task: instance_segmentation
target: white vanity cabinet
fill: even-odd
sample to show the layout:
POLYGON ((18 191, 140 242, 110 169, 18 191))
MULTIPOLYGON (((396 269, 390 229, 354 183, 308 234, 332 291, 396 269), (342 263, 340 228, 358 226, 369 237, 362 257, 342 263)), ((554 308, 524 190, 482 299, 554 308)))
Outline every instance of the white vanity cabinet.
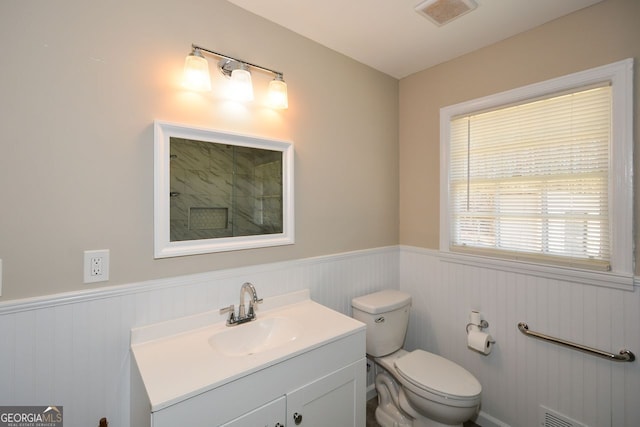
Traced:
POLYGON ((364 427, 366 414, 366 360, 364 356, 364 330, 357 334, 325 345, 296 356, 165 408, 151 412, 151 427, 209 427, 222 426, 245 427, 273 427, 277 425, 293 427, 298 425, 304 427, 321 426, 364 427), (302 417, 300 423, 296 425, 295 414, 302 417), (336 420, 335 424, 326 422, 336 420))
POLYGON ((242 416, 222 425, 222 427, 279 427, 290 426, 319 427, 332 426, 361 427, 365 425, 364 415, 360 413, 363 406, 362 402, 357 401, 359 383, 358 374, 362 364, 358 362, 297 389, 242 416))
POLYGON ((296 390, 287 395, 287 425, 300 425, 306 427, 345 426, 350 427, 363 427, 365 423, 365 399, 358 398, 359 387, 366 387, 365 378, 358 378, 359 371, 365 372, 366 361, 362 360, 296 390))
MULTIPOLYGON (((268 318, 292 318, 301 329, 296 338, 275 348, 239 356, 215 353, 208 343, 212 336, 228 331, 224 324, 195 329, 191 332, 175 333, 178 328, 174 325, 162 325, 174 334, 159 338, 154 331, 140 330, 132 334, 131 427, 293 427, 297 426, 308 427, 332 426, 343 427, 364 427, 366 422, 366 386, 365 325, 307 299, 259 314, 267 326, 273 323, 268 318)), ((239 334, 245 325, 234 326, 239 334)))
POLYGON ((221 427, 285 427, 286 405, 286 397, 283 396, 258 408, 231 421, 222 425, 221 427))

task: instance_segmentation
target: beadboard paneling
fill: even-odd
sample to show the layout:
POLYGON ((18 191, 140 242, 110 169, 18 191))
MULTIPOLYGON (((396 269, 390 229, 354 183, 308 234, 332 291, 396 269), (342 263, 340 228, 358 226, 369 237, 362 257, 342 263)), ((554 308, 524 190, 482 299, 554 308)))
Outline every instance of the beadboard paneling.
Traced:
POLYGON ((111 425, 129 427, 129 340, 130 328, 214 309, 237 302, 240 284, 252 280, 262 298, 308 288, 314 300, 349 315, 351 297, 398 285, 414 297, 406 348, 423 348, 449 358, 471 371, 483 385, 481 425, 524 427, 538 425, 538 408, 540 403, 593 427, 634 427, 640 424, 640 363, 615 363, 527 337, 518 332, 516 322, 527 321, 531 329, 610 351, 624 347, 640 353, 640 298, 637 284, 633 292, 533 276, 522 273, 443 262, 436 251, 407 247, 392 247, 192 275, 83 292, 1 303, 0 310, 0 400, 4 405, 64 405, 66 422, 71 426, 94 425, 106 415, 111 425), (490 355, 485 357, 466 348, 465 326, 470 310, 479 309, 491 325, 488 330, 498 342, 490 355))
POLYGON ((0 304, 0 399, 1 405, 64 405, 65 426, 96 426, 101 417, 107 417, 110 425, 129 427, 130 367, 129 339, 131 328, 198 313, 237 303, 241 284, 245 281, 253 282, 261 298, 309 288, 314 300, 349 315, 352 297, 397 285, 398 271, 398 247, 389 247, 279 263, 179 277, 83 292, 9 302, 0 304))
POLYGON ((414 296, 406 347, 423 348, 455 361, 473 373, 483 385, 481 425, 488 427, 493 425, 521 427, 537 426, 539 405, 544 405, 592 427, 634 427, 640 425, 640 364, 613 362, 525 336, 518 331, 517 322, 524 321, 533 330, 615 353, 624 346, 638 355, 640 351, 640 293, 637 286, 631 291, 582 284, 477 266, 469 266, 443 261, 436 252, 403 246, 400 251, 400 287, 414 296), (487 330, 497 342, 490 355, 484 356, 467 348, 465 328, 470 310, 480 310, 490 325, 487 330))

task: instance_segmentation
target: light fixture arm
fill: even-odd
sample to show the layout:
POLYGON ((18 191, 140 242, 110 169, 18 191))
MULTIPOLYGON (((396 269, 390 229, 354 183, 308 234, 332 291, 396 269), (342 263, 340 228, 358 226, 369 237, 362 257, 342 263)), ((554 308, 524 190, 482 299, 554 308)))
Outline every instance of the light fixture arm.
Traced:
POLYGON ((251 75, 249 71, 249 67, 274 75, 273 79, 269 84, 267 95, 268 105, 275 109, 288 109, 288 101, 287 86, 282 72, 251 63, 192 44, 192 51, 186 56, 183 77, 183 85, 186 89, 202 92, 211 91, 211 84, 208 63, 203 54, 206 53, 221 58, 218 62, 217 67, 220 72, 230 80, 228 87, 233 99, 241 101, 250 101, 254 99, 251 75))
POLYGON ((210 50, 194 44, 192 44, 193 51, 200 51, 208 53, 230 61, 234 61, 238 63, 247 65, 247 66, 261 70, 275 75, 277 79, 283 80, 283 73, 278 71, 273 70, 265 67, 232 57, 210 50))

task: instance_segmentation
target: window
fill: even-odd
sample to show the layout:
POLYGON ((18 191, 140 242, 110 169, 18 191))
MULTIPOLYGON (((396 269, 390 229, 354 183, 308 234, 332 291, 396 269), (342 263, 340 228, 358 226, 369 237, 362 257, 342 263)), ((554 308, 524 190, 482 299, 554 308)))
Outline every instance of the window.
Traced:
POLYGON ((488 97, 441 109, 441 250, 583 269, 608 271, 633 277, 632 204, 632 59, 488 97))

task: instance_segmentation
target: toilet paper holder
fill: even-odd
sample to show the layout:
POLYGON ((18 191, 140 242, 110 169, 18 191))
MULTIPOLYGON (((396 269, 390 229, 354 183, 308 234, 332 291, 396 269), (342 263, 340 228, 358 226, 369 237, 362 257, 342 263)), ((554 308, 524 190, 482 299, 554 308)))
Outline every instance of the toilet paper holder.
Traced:
POLYGON ((472 310, 469 317, 469 322, 466 326, 467 340, 467 344, 469 348, 486 356, 491 353, 492 347, 495 342, 492 336, 484 331, 489 325, 488 321, 485 320, 480 312, 476 310, 472 310))
POLYGON ((467 323, 466 328, 467 335, 469 335, 470 327, 476 327, 471 330, 483 331, 482 330, 489 327, 489 323, 484 319, 482 313, 478 310, 471 310, 469 317, 469 323, 467 323))
POLYGON ((482 330, 489 327, 489 323, 484 319, 481 319, 479 323, 480 324, 473 323, 471 322, 466 324, 466 333, 469 334, 469 327, 471 326, 475 326, 482 330))

